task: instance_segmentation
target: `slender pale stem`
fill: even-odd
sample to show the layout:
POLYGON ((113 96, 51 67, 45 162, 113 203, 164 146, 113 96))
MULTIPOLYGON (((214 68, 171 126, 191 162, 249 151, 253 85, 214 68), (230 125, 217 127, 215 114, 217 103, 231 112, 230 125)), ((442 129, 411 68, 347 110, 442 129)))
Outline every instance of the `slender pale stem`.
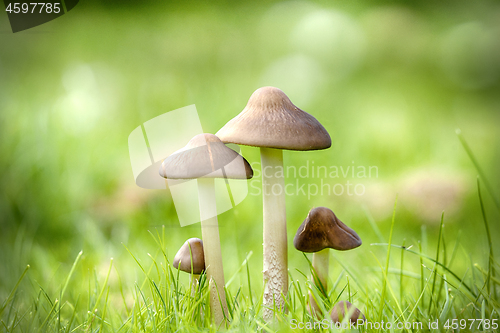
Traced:
POLYGON ((227 318, 228 313, 224 287, 225 285, 218 226, 215 191, 214 179, 208 178, 198 178, 198 185, 199 201, 201 222, 203 245, 207 278, 209 282, 210 294, 210 306, 216 326, 225 326, 225 317, 227 318))
POLYGON ((313 254, 312 265, 322 286, 317 286, 321 291, 323 288, 326 293, 328 289, 327 286, 328 277, 329 261, 329 249, 327 248, 313 254))
POLYGON ((192 274, 191 277, 191 293, 192 297, 195 297, 196 295, 196 291, 198 287, 199 283, 199 280, 200 274, 192 274))
POLYGON ((261 148, 262 176, 263 201, 263 271, 265 288, 264 295, 264 319, 268 321, 272 319, 274 314, 274 309, 284 311, 284 300, 282 295, 286 295, 288 290, 287 251, 286 215, 285 196, 285 190, 282 149, 261 148))
MULTIPOLYGON (((324 296, 327 296, 328 288, 328 281, 329 259, 329 249, 327 248, 313 254, 312 265, 318 279, 316 282, 312 276, 311 278, 312 282, 314 283, 324 296)), ((311 314, 315 314, 318 318, 321 314, 320 306, 318 306, 312 295, 310 295, 310 304, 311 314)))

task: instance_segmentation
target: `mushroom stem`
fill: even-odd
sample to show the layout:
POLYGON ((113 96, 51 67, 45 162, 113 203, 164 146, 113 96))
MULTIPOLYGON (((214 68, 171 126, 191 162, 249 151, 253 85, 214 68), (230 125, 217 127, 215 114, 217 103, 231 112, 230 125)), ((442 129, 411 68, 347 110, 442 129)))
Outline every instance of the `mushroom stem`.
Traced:
POLYGON ((199 283, 199 280, 200 274, 191 274, 191 293, 192 297, 195 297, 196 295, 196 291, 198 287, 199 283))
POLYGON ((313 254, 312 264, 317 276, 320 283, 321 283, 322 287, 318 286, 320 290, 324 289, 325 293, 328 290, 327 285, 327 281, 329 265, 329 249, 327 248, 313 254))
MULTIPOLYGON (((315 281, 314 277, 310 277, 312 281, 323 294, 325 296, 327 295, 328 287, 328 281, 329 259, 329 250, 330 249, 326 248, 318 252, 313 253, 312 264, 315 273, 317 277, 317 281, 315 281)), ((311 312, 315 312, 317 315, 321 315, 321 311, 312 294, 310 294, 310 306, 311 312)))
POLYGON ((284 311, 284 300, 282 295, 286 295, 288 290, 287 253, 285 190, 282 149, 260 148, 262 168, 263 210, 263 271, 265 288, 264 295, 264 320, 272 320, 274 313, 274 306, 278 310, 284 311))
POLYGON ((197 178, 202 233, 203 245, 207 278, 209 282, 210 294, 210 306, 216 326, 221 326, 227 317, 228 313, 224 285, 225 287, 222 259, 218 226, 214 179, 212 178, 197 178))

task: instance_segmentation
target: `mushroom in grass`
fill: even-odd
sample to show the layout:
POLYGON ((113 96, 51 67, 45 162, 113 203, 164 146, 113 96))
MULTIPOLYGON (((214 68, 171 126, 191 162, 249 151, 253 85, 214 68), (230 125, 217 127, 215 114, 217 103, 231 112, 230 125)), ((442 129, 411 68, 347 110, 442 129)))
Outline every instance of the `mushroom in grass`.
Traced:
POLYGON ((263 200, 263 270, 265 287, 264 296, 264 319, 268 320, 273 317, 273 307, 284 310, 284 300, 282 296, 287 294, 288 285, 286 220, 285 191, 282 149, 300 151, 325 149, 331 147, 331 140, 327 131, 313 116, 296 107, 280 88, 264 87, 256 90, 250 98, 244 110, 220 129, 216 134, 223 142, 259 147, 261 156, 263 200))
MULTIPOLYGON (((307 217, 298 229, 293 241, 296 249, 303 252, 309 253, 313 253, 312 265, 317 279, 312 278, 312 282, 315 283, 319 290, 324 292, 325 297, 327 294, 327 282, 329 263, 329 248, 342 251, 352 249, 360 246, 362 242, 360 238, 355 231, 348 227, 341 221, 336 216, 333 211, 325 207, 318 207, 310 210, 307 217)), ((320 315, 320 310, 312 295, 310 295, 310 310, 320 315)))
POLYGON ((198 280, 199 275, 205 270, 205 263, 203 247, 203 243, 201 239, 197 238, 190 238, 185 242, 176 254, 174 258, 173 265, 176 269, 192 274, 192 280, 193 292, 196 287, 198 280))
POLYGON ((333 308, 330 314, 330 317, 333 323, 341 323, 347 315, 349 321, 354 324, 358 324, 358 321, 362 322, 365 320, 365 316, 361 312, 361 311, 354 306, 348 301, 339 301, 333 308))
POLYGON ((214 178, 243 179, 248 179, 253 176, 253 172, 249 164, 241 155, 229 148, 218 138, 212 134, 201 134, 192 138, 185 147, 174 153, 164 160, 160 169, 160 175, 165 178, 172 179, 197 179, 199 205, 206 272, 210 290, 210 305, 216 325, 221 326, 228 314, 224 286, 225 286, 221 251, 218 225, 214 178))
POLYGON ((198 275, 202 273, 205 269, 204 253, 203 248, 203 243, 201 239, 197 238, 190 238, 185 242, 176 254, 174 258, 173 265, 175 268, 183 271, 189 273, 198 275))

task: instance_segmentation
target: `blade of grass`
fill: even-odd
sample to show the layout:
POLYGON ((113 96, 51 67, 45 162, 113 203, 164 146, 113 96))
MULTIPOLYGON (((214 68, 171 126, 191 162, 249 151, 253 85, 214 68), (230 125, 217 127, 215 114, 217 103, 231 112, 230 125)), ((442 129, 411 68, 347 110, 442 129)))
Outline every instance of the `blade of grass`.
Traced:
POLYGON ((250 251, 242 263, 239 267, 225 285, 226 288, 230 286, 230 285, 234 280, 239 272, 247 265, 248 261, 251 257, 253 255, 253 251, 250 251))
POLYGON ((494 192, 492 187, 488 181, 488 180, 473 153, 462 134, 460 129, 456 129, 456 134, 460 141, 469 158, 474 165, 479 175, 483 181, 499 212, 500 212, 500 202, 498 198, 494 192))
MULTIPOLYGON (((421 276, 420 280, 421 284, 420 283, 421 291, 421 295, 419 299, 416 304, 421 300, 423 305, 425 304, 424 289, 425 280, 423 262, 423 258, 421 255, 419 258, 420 264, 421 276)), ((422 253, 422 245, 420 241, 418 243, 419 248, 419 252, 422 253)))
POLYGON ((13 289, 12 288, 11 292, 2 306, 2 307, 0 310, 0 315, 1 317, 3 313, 8 304, 10 303, 14 296, 20 284, 30 267, 30 265, 27 265, 25 269, 21 275, 13 289))
POLYGON ((76 310, 78 306, 79 298, 80 300, 80 295, 79 295, 76 301, 71 318, 67 326, 66 333, 69 333, 72 324, 75 318, 76 314, 76 310))
POLYGON ((337 279, 333 285, 330 291, 330 295, 329 296, 333 293, 339 284, 342 279, 343 273, 344 275, 345 270, 342 270, 337 279))
POLYGON ((346 275, 347 282, 348 296, 348 301, 351 302, 352 302, 351 292, 350 287, 349 279, 349 275, 346 275))
MULTIPOLYGON (((443 228, 444 224, 444 211, 441 216, 440 228, 439 229, 438 240, 436 254, 436 262, 439 262, 440 249, 442 237, 443 228)), ((428 313, 432 313, 431 312, 433 301, 436 302, 435 297, 434 299, 435 291, 435 287, 437 276, 436 272, 438 271, 434 269, 434 273, 432 285, 428 308, 428 313)))
POLYGON ((315 285, 316 285, 323 295, 326 295, 326 289, 321 282, 316 271, 313 266, 312 263, 307 256, 306 253, 303 252, 302 254, 308 263, 311 274, 312 279, 315 285))
POLYGON ((47 315, 45 319, 42 323, 42 324, 39 328, 38 332, 45 331, 43 330, 45 326, 49 320, 53 313, 55 309, 57 304, 58 304, 58 300, 56 299, 51 309, 47 315))
MULTIPOLYGON (((449 281, 447 281, 447 284, 455 289, 463 296, 469 301, 474 305, 475 300, 469 297, 467 297, 467 295, 460 290, 460 288, 463 284, 463 280, 464 280, 466 275, 467 275, 467 271, 464 275, 464 278, 461 280, 459 280, 460 284, 458 286, 454 284, 449 281)), ((436 273, 437 275, 443 279, 445 277, 437 272, 436 273)), ((430 269, 424 265, 424 268, 430 269)), ((436 267, 433 267, 433 271, 435 268, 436 267)), ((483 293, 482 295, 484 296, 483 293)))
MULTIPOLYGON (((6 324, 8 327, 8 324, 11 320, 11 316, 14 312, 14 321, 17 314, 17 313, 16 309, 14 305, 16 304, 16 299, 18 295, 18 294, 17 290, 12 299, 12 300, 10 303, 10 305, 9 310, 5 319, 6 324)), ((9 330, 10 332, 10 329, 9 330)))
POLYGON ((92 313, 94 313, 98 306, 103 295, 105 290, 108 283, 109 278, 110 274, 113 264, 113 258, 111 258, 109 268, 103 285, 96 301, 94 306, 92 310, 92 313))
POLYGON ((400 273, 400 304, 404 303, 403 302, 403 281, 404 257, 404 249, 406 249, 405 244, 405 240, 404 238, 402 245, 401 254, 400 273))
POLYGON ((151 281, 154 287, 157 294, 158 294, 160 299, 163 306, 163 310, 164 310, 165 317, 167 317, 167 313, 166 304, 162 295, 157 285, 154 281, 151 281))
MULTIPOLYGON (((14 332, 17 326, 24 322, 24 318, 27 316, 30 316, 31 314, 29 310, 26 310, 22 316, 17 320, 17 322, 14 321, 10 328, 10 331, 14 332)), ((21 331, 23 331, 22 328, 21 331)))
POLYGON ((447 265, 447 266, 451 266, 453 263, 454 259, 455 259, 458 248, 458 246, 460 243, 461 236, 463 231, 459 230, 457 236, 455 240, 455 244, 451 254, 450 259, 447 265))
MULTIPOLYGON (((488 295, 490 294, 490 281, 492 277, 495 278, 494 255, 491 235, 489 226, 486 215, 482 198, 479 178, 478 177, 477 182, 478 194, 481 210, 482 215, 485 226, 488 243, 489 249, 488 271, 488 275, 486 283, 487 283, 487 287, 488 295)), ((496 287, 493 285, 493 290, 494 298, 497 299, 496 287)))
POLYGON ((444 322, 447 315, 451 307, 453 300, 454 299, 450 298, 448 288, 446 277, 445 273, 443 276, 443 278, 445 289, 445 296, 446 298, 445 303, 441 312, 439 316, 439 322, 444 322))
POLYGON ((77 256, 67 277, 63 288, 61 292, 60 298, 62 302, 62 300, 69 282, 75 270, 76 266, 80 259, 83 253, 83 251, 80 251, 77 256))
MULTIPOLYGON (((443 226, 442 240, 443 256, 443 262, 446 266, 447 264, 447 251, 445 237, 444 228, 444 224, 443 226)), ((444 278, 442 278, 438 289, 437 296, 436 304, 440 304, 441 294, 442 296, 442 291, 444 287, 444 282, 445 282, 444 278)))
MULTIPOLYGON (((344 271, 353 279, 356 284, 360 289, 364 296, 368 297, 368 292, 366 288, 366 285, 362 283, 360 283, 360 279, 341 261, 339 260, 334 256, 339 264, 342 266, 343 270, 342 275, 344 271)), ((340 275, 339 278, 341 277, 340 275)))
POLYGON ((370 224, 370 225, 379 239, 380 242, 385 242, 385 239, 383 235, 377 225, 375 221, 370 213, 368 209, 364 204, 362 207, 365 214, 370 224))
MULTIPOLYGON (((386 286, 388 286, 389 291, 399 311, 398 317, 403 317, 405 319, 404 314, 396 295, 393 290, 392 287, 388 282, 387 275, 388 270, 387 266, 384 271, 381 264, 377 257, 372 252, 372 256, 373 255, 375 260, 379 266, 382 271, 384 277, 384 281, 386 281, 386 286)), ((385 295, 383 298, 381 294, 381 301, 383 300, 385 304, 385 295)))
POLYGON ((106 296, 103 311, 102 317, 101 318, 101 322, 99 332, 103 332, 103 331, 105 320, 106 313, 108 300, 109 296, 109 289, 110 291, 109 285, 107 289, 106 296))
POLYGON ((123 290, 123 286, 122 282, 121 277, 115 265, 115 271, 116 275, 118 278, 118 285, 120 293, 123 303, 124 308, 126 312, 127 316, 130 316, 130 311, 128 308, 126 301, 125 295, 123 290))
MULTIPOLYGON (((303 315, 305 316, 307 313, 306 309, 306 305, 307 301, 306 300, 307 298, 308 297, 303 294, 302 289, 298 280, 294 280, 292 274, 291 276, 291 272, 289 272, 290 277, 291 281, 297 281, 293 283, 297 291, 299 297, 298 298, 302 305, 303 309, 303 315)), ((305 278, 307 282, 307 276, 302 272, 298 269, 295 270, 300 274, 305 277, 305 278)), ((260 303, 262 300, 261 298, 260 303)))
MULTIPOLYGON (((477 270, 483 274, 484 278, 488 278, 487 277, 489 273, 489 272, 485 270, 476 263, 474 266, 477 270)), ((495 284, 500 285, 500 279, 499 279, 495 277, 490 277, 492 282, 497 283, 495 284)))
MULTIPOLYGON (((424 286, 423 285, 422 290, 419 297, 415 303, 415 304, 413 308, 408 317, 409 318, 411 318, 416 309, 419 308, 418 305, 424 297, 425 293, 425 291, 429 285, 430 279, 427 279, 424 286)), ((421 316, 419 319, 423 318, 427 320, 431 319, 430 318, 424 314, 420 311, 419 310, 419 315, 421 316)), ((426 267, 423 264, 422 263, 422 268, 426 267)), ((434 271, 436 267, 436 265, 435 264, 433 270, 434 271)), ((422 276, 424 276, 423 271, 422 272, 422 276)), ((433 272, 431 270, 431 276, 433 272)), ((422 304, 423 305, 424 305, 423 301, 422 304)))
POLYGON ((254 307, 253 297, 251 284, 250 273, 249 268, 248 261, 246 261, 247 277, 248 284, 249 296, 250 302, 253 309, 254 307))
POLYGON ((393 232, 395 222, 395 218, 397 203, 397 195, 396 197, 393 212, 391 225, 388 246, 386 261, 385 271, 383 275, 383 283, 381 296, 381 300, 378 318, 378 322, 381 322, 383 313, 383 310, 385 302, 385 297, 387 282, 387 274, 389 267, 389 263, 390 257, 393 232))
MULTIPOLYGON (((407 270, 401 270, 400 268, 396 268, 390 267, 388 271, 388 273, 392 274, 393 275, 398 275, 401 279, 401 275, 402 275, 407 278, 411 278, 420 280, 421 279, 421 275, 407 270)), ((383 268, 378 267, 374 266, 367 267, 370 271, 377 272, 383 272, 383 268)))
MULTIPOLYGON (((446 271, 452 275, 456 280, 461 282, 462 284, 466 289, 474 298, 478 296, 476 294, 470 287, 470 286, 465 283, 461 278, 457 276, 457 274, 452 271, 442 263, 438 262, 433 258, 418 252, 408 249, 405 250, 408 251, 408 252, 419 256, 432 262, 441 267, 446 271)), ((387 244, 382 244, 375 243, 370 245, 376 246, 378 245, 381 246, 387 246, 387 244)), ((401 248, 401 246, 393 244, 392 247, 401 248)))

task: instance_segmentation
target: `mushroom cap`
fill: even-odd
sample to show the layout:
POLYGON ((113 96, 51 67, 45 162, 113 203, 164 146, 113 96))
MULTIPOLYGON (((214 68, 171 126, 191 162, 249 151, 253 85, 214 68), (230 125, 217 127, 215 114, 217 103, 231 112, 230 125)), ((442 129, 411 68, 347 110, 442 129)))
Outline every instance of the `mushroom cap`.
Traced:
POLYGON ((355 231, 347 226, 337 218, 333 211, 325 207, 312 208, 307 217, 298 229, 293 241, 295 248, 300 251, 305 252, 317 252, 327 248, 332 248, 338 250, 349 250, 359 246, 363 243, 355 231))
POLYGON ((333 308, 330 314, 331 320, 335 323, 342 322, 346 314, 346 309, 348 315, 351 311, 351 308, 354 307, 354 310, 350 316, 349 321, 356 324, 358 320, 364 321, 365 317, 360 310, 353 306, 350 302, 346 301, 339 301, 333 308))
POLYGON ((192 255, 192 266, 193 274, 199 274, 205 270, 205 263, 204 256, 203 243, 201 239, 197 238, 190 238, 184 243, 174 257, 173 266, 178 269, 185 272, 191 273, 191 253, 192 255))
POLYGON ((331 147, 331 139, 325 128, 311 115, 303 111, 294 105, 282 90, 272 87, 263 87, 256 90, 252 95, 243 111, 220 129, 216 134, 223 142, 239 144, 251 146, 303 151, 325 149, 331 147))
POLYGON ((192 138, 185 147, 175 152, 164 160, 160 168, 160 176, 171 179, 221 178, 238 179, 250 179, 253 175, 253 171, 249 164, 243 157, 233 150, 229 148, 216 136, 212 134, 199 134, 192 138))

